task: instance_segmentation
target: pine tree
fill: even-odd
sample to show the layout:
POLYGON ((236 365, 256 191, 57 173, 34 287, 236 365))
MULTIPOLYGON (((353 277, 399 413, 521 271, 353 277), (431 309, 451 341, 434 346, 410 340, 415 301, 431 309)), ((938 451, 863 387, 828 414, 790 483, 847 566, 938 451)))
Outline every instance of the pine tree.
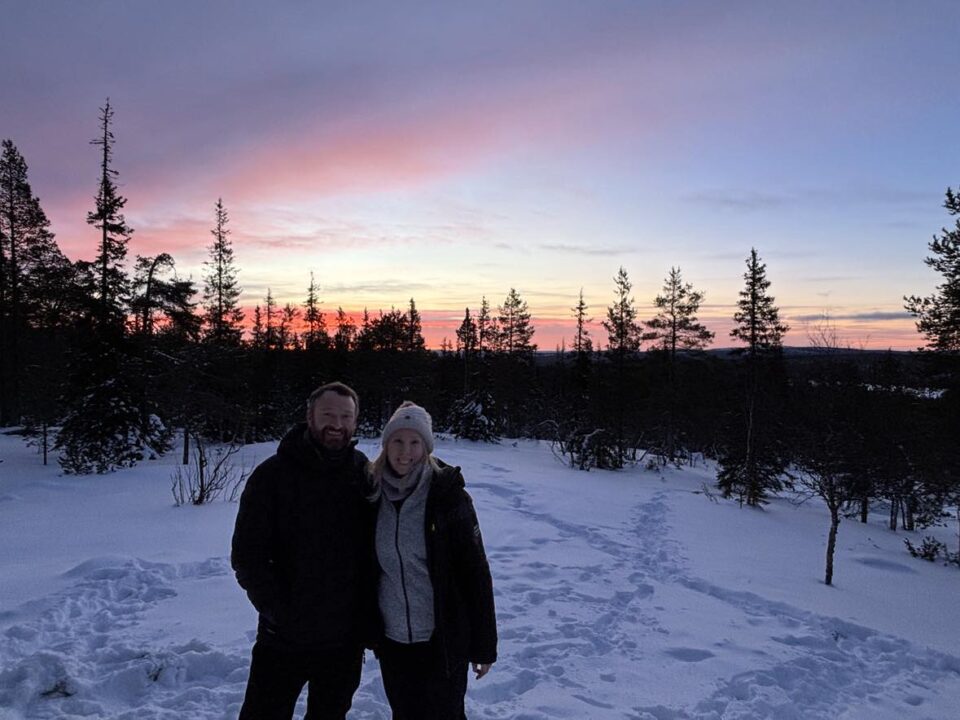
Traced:
POLYGON ((105 472, 118 467, 130 466, 143 457, 145 450, 160 454, 169 447, 169 433, 153 410, 154 402, 146 392, 146 358, 137 355, 137 347, 128 337, 126 324, 130 298, 130 283, 124 264, 131 231, 121 212, 127 200, 118 193, 116 182, 117 173, 112 166, 114 137, 111 130, 113 111, 108 100, 100 115, 100 135, 90 143, 101 147, 100 180, 94 211, 89 212, 86 221, 100 231, 98 254, 91 266, 81 266, 81 277, 89 270, 92 277, 91 297, 96 302, 93 317, 95 333, 81 340, 72 360, 69 384, 65 393, 69 400, 69 409, 57 437, 57 446, 62 450, 59 461, 67 473, 105 472))
POLYGON ((273 296, 271 288, 268 287, 264 302, 263 318, 264 324, 264 345, 267 350, 279 349, 278 334, 278 312, 276 301, 273 296))
POLYGON ((263 315, 260 305, 258 303, 254 309, 254 315, 253 324, 251 330, 251 346, 255 349, 267 349, 268 346, 267 341, 268 337, 264 326, 263 315))
POLYGON ((457 350, 468 356, 477 351, 479 341, 477 323, 471 316, 469 307, 467 307, 462 321, 456 332, 457 340, 457 350))
POLYGON ((730 331, 730 336, 743 342, 746 346, 744 350, 752 360, 763 353, 782 349, 782 339, 790 327, 780 321, 779 310, 774 303, 774 298, 767 293, 771 283, 766 276, 766 265, 760 261, 756 250, 752 248, 750 256, 746 261, 747 269, 744 275, 745 287, 739 292, 738 309, 734 315, 735 327, 730 331))
POLYGON ((471 316, 469 308, 465 308, 465 313, 464 318, 456 332, 457 340, 457 349, 462 355, 464 370, 464 379, 463 390, 464 394, 469 393, 469 386, 470 368, 477 350, 479 339, 477 324, 471 316))
POLYGON ((408 312, 405 319, 406 333, 406 339, 403 349, 409 352, 420 352, 425 350, 425 341, 422 334, 422 322, 420 314, 416 307, 414 299, 410 297, 408 312))
POLYGON ((369 313, 368 308, 365 307, 362 314, 360 325, 357 329, 352 349, 359 351, 368 351, 374 348, 374 339, 372 336, 372 322, 369 313))
POLYGON ((95 200, 95 210, 88 213, 87 223, 100 230, 100 241, 95 262, 98 279, 96 320, 102 334, 115 336, 122 335, 125 321, 125 305, 128 293, 128 278, 124 265, 127 253, 127 246, 133 231, 127 224, 122 212, 127 200, 119 194, 116 180, 118 173, 112 166, 114 137, 111 129, 114 113, 108 99, 100 114, 100 135, 89 143, 101 147, 100 176, 98 190, 95 200))
POLYGON ((773 390, 770 369, 773 360, 779 359, 783 336, 789 328, 779 320, 779 311, 768 291, 771 283, 766 277, 766 267, 760 260, 755 249, 751 249, 744 278, 745 282, 734 318, 736 325, 729 335, 744 342, 747 361, 743 406, 732 412, 723 430, 724 441, 719 455, 717 485, 726 498, 736 493, 742 503, 755 507, 765 502, 768 494, 784 488, 782 476, 786 469, 787 459, 781 440, 782 435, 769 396, 773 390))
POLYGON ((293 328, 300 313, 297 308, 288 302, 284 306, 280 312, 280 318, 277 330, 277 348, 281 350, 290 349, 296 349, 299 345, 299 339, 297 334, 293 328))
POLYGON ((208 250, 209 260, 204 263, 207 272, 204 277, 203 310, 204 336, 206 340, 220 346, 239 347, 242 336, 242 323, 244 315, 238 304, 242 290, 238 285, 232 243, 229 237, 231 231, 227 227, 229 218, 221 197, 215 205, 215 228, 210 231, 214 239, 208 250))
POLYGON ((601 323, 608 333, 608 343, 607 350, 610 355, 617 358, 620 365, 626 356, 639 350, 642 342, 642 332, 641 327, 636 320, 637 314, 631 294, 632 286, 626 270, 621 266, 614 280, 615 286, 615 295, 614 304, 607 308, 607 319, 601 323))
POLYGON ((477 348, 481 358, 487 352, 495 350, 497 345, 498 330, 496 324, 496 320, 491 316, 489 303, 484 295, 476 320, 478 336, 478 343, 477 348))
POLYGON ((668 353, 672 364, 678 350, 697 350, 705 348, 713 339, 714 334, 697 321, 696 315, 704 297, 703 292, 695 291, 690 283, 682 283, 681 270, 677 267, 670 270, 660 294, 655 299, 654 304, 658 311, 654 318, 644 323, 650 331, 644 334, 644 339, 659 343, 661 348, 668 353))
POLYGON ((664 460, 675 461, 679 451, 677 399, 678 393, 677 350, 701 350, 712 341, 714 334, 697 321, 696 314, 703 299, 703 293, 694 290, 691 284, 682 282, 681 271, 678 267, 670 270, 660 294, 656 296, 654 304, 658 311, 654 318, 644 323, 650 330, 643 335, 645 340, 650 340, 659 345, 658 349, 665 354, 667 367, 667 407, 663 418, 661 456, 664 460))
POLYGON ((531 321, 531 316, 526 302, 515 289, 511 287, 502 305, 498 309, 498 318, 497 322, 499 351, 509 356, 529 356, 536 351, 537 346, 531 342, 535 331, 531 321))
POLYGON ((573 350, 576 354, 578 359, 582 356, 588 357, 592 351, 592 342, 587 325, 592 321, 587 316, 588 307, 584 301, 583 290, 581 287, 577 305, 572 309, 576 322, 576 331, 573 346, 573 350))
POLYGON ((586 412, 589 394, 588 389, 592 363, 593 343, 587 326, 593 321, 587 315, 588 307, 584 299, 583 291, 581 287, 577 305, 571 309, 574 314, 576 328, 573 343, 574 362, 573 367, 573 387, 574 393, 571 399, 571 413, 574 420, 580 420, 586 412))
POLYGON ((63 293, 67 288, 49 288, 42 285, 41 278, 52 264, 62 267, 62 257, 49 230, 49 222, 28 182, 26 162, 11 140, 3 140, 0 161, 0 345, 4 350, 0 359, 0 425, 8 424, 19 417, 21 410, 20 386, 23 373, 21 351, 27 327, 36 316, 39 305, 63 293))
POLYGON ((628 360, 640 349, 642 338, 641 326, 636 321, 637 314, 631 294, 632 286, 627 271, 621 266, 614 278, 615 295, 613 304, 607 308, 607 319, 601 323, 608 333, 607 354, 614 360, 616 368, 616 387, 614 395, 614 407, 615 427, 613 432, 615 447, 614 454, 616 467, 622 466, 627 453, 626 427, 625 420, 627 388, 626 373, 628 360))
POLYGON ((307 297, 303 305, 304 310, 303 317, 307 327, 304 339, 304 345, 308 350, 317 349, 324 349, 330 346, 330 339, 327 331, 325 317, 319 306, 319 288, 315 281, 313 272, 311 270, 307 297))
POLYGON ((942 353, 960 353, 960 193, 955 193, 948 187, 944 207, 951 216, 958 216, 953 229, 943 228, 939 236, 935 236, 928 246, 932 255, 925 259, 926 264, 942 275, 943 281, 932 295, 922 298, 914 296, 904 297, 906 309, 916 318, 917 331, 924 335, 927 341, 926 349, 942 353))
POLYGON ((333 340, 334 348, 340 352, 346 352, 354 349, 357 329, 355 324, 349 316, 345 312, 342 307, 338 307, 336 323, 336 332, 333 340))
POLYGON ((200 319, 194 313, 196 305, 192 300, 196 290, 191 280, 181 280, 176 277, 174 260, 168 253, 161 253, 154 257, 137 256, 130 306, 134 319, 135 333, 148 338, 154 335, 157 324, 168 331, 187 339, 196 340, 199 334, 200 319), (172 277, 164 277, 164 271, 170 272, 172 277))

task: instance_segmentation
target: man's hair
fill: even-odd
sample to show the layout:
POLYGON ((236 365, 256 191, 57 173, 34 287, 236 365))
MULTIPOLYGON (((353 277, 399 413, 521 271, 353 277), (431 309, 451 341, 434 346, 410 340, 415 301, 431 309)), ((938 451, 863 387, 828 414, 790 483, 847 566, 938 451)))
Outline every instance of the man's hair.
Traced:
POLYGON ((359 398, 356 392, 351 388, 342 382, 336 381, 321 385, 310 394, 307 401, 307 408, 309 413, 317 399, 327 392, 332 392, 342 396, 351 398, 354 402, 356 414, 359 418, 359 398))

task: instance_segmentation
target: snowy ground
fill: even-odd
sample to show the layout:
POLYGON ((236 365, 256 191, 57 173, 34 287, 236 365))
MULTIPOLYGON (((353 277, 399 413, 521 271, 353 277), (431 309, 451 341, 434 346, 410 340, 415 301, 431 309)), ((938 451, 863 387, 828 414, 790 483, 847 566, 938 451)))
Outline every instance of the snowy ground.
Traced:
MULTIPOLYGON (((437 456, 461 466, 476 501, 494 577, 500 630, 500 660, 486 679, 471 682, 467 703, 470 718, 532 720, 564 718, 669 720, 719 718, 832 718, 882 720, 905 718, 951 720, 960 717, 960 571, 910 558, 901 537, 884 529, 881 516, 867 525, 847 520, 841 526, 834 588, 821 583, 827 517, 821 506, 776 501, 763 511, 740 509, 735 503, 711 500, 701 490, 713 481, 710 469, 581 473, 565 469, 542 444, 491 445, 439 442, 437 456)), ((169 481, 174 455, 104 477, 61 477, 55 465, 44 469, 16 437, 0 437, 0 718, 121 718, 132 719, 235 718, 242 698, 256 618, 228 568, 229 541, 237 505, 223 502, 199 508, 173 508, 169 481)), ((350 718, 368 720, 389 718, 376 661, 369 657, 350 718)), ((272 453, 272 444, 245 448, 248 465, 272 453)), ((937 531, 955 547, 955 529, 937 531)))

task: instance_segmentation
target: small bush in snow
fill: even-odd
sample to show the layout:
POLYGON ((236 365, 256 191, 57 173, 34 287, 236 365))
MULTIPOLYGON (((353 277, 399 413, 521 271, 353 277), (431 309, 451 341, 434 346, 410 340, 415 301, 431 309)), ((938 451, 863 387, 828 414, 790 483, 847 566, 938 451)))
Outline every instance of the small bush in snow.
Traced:
POLYGON ((909 553, 914 557, 926 560, 930 562, 934 562, 942 556, 946 564, 952 564, 960 567, 960 553, 955 554, 950 552, 946 544, 937 540, 931 536, 925 536, 922 541, 919 547, 915 546, 909 539, 905 539, 904 541, 909 553))
POLYGON ((577 428, 563 432, 558 432, 553 444, 554 452, 564 459, 571 467, 582 470, 596 469, 618 469, 624 467, 624 457, 620 451, 615 435, 606 429, 596 428, 589 431, 577 428))
POLYGON ((222 497, 231 501, 235 499, 238 491, 247 475, 244 466, 235 466, 233 457, 242 446, 234 444, 218 448, 211 454, 201 440, 197 439, 189 464, 177 466, 173 474, 171 490, 177 507, 187 504, 201 505, 222 497))
POLYGON ((456 437, 460 439, 495 443, 499 442, 497 423, 492 417, 491 410, 493 406, 492 400, 486 393, 469 393, 453 402, 448 414, 448 431, 456 437))

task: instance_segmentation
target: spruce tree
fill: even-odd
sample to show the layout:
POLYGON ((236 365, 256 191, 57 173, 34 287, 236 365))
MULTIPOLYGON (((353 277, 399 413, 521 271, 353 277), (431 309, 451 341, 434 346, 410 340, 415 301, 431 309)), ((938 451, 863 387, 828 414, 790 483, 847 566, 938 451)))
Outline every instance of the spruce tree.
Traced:
POLYGON ((336 322, 336 331, 333 340, 334 349, 343 353, 353 350, 356 338, 357 329, 355 324, 348 314, 344 311, 342 307, 338 307, 336 322))
POLYGON ((128 298, 129 282, 124 264, 127 253, 127 246, 133 231, 127 224, 122 212, 127 200, 119 193, 116 181, 118 173, 113 167, 113 148, 115 140, 112 130, 114 112, 108 99, 104 107, 100 109, 100 134, 89 143, 101 147, 100 175, 94 210, 88 213, 86 222, 101 231, 97 255, 94 262, 97 274, 97 310, 95 316, 102 338, 122 336, 125 322, 125 304, 128 298))
POLYGON ((730 331, 730 336, 744 343, 746 347, 739 352, 746 352, 752 360, 763 353, 778 352, 782 347, 782 338, 790 328, 779 318, 779 309, 774 303, 774 299, 768 292, 771 283, 766 276, 766 265, 760 261, 756 250, 752 248, 749 257, 746 261, 747 269, 744 275, 745 287, 739 292, 738 309, 734 315, 735 327, 730 331))
POLYGON ((462 321, 456 332, 457 340, 457 350, 463 353, 467 358, 477 351, 479 341, 477 323, 471 316, 469 307, 467 307, 462 321))
POLYGON ((422 332, 422 320, 419 312, 416 307, 415 300, 410 297, 408 311, 405 318, 405 323, 406 337, 403 345, 403 349, 408 352, 420 352, 425 350, 425 341, 422 332))
POLYGON ((229 218, 221 197, 215 205, 215 228, 210 231, 213 236, 213 241, 208 249, 209 260, 204 263, 207 272, 204 277, 203 310, 204 337, 208 341, 220 346, 239 347, 241 340, 244 314, 239 306, 239 298, 242 291, 238 284, 232 242, 229 237, 231 231, 227 227, 229 218))
POLYGON ((591 372, 593 345, 588 326, 592 321, 587 315, 588 307, 584 299, 582 287, 579 292, 578 303, 571 310, 575 316, 576 328, 572 345, 572 349, 574 356, 573 368, 572 395, 569 401, 569 414, 574 422, 578 424, 587 413, 589 401, 589 384, 591 372))
POLYGON ((916 325, 919 332, 924 335, 927 341, 926 349, 938 352, 955 354, 960 352, 960 195, 947 188, 944 207, 950 215, 957 217, 953 229, 943 228, 939 236, 935 236, 928 246, 932 255, 925 259, 926 264, 942 275, 943 281, 932 295, 926 297, 910 296, 904 298, 906 309, 917 318, 916 325))
POLYGON ((20 386, 23 374, 22 352, 27 328, 36 317, 41 306, 64 293, 66 288, 50 288, 43 284, 42 277, 53 269, 48 265, 62 267, 63 259, 49 229, 49 222, 28 181, 26 162, 10 139, 3 141, 0 159, 0 345, 3 349, 0 359, 0 426, 17 420, 21 412, 20 386))
POLYGON ((587 316, 588 307, 585 302, 583 294, 583 289, 581 287, 577 305, 571 309, 574 314, 576 324, 576 328, 573 346, 573 350, 578 359, 582 356, 589 357, 592 351, 592 342, 587 325, 592 321, 587 316))
POLYGON ((779 311, 768 291, 771 283, 766 276, 766 266, 761 262, 755 249, 751 250, 746 262, 745 282, 734 316, 735 325, 729 335, 745 343, 745 347, 736 351, 746 354, 745 376, 742 383, 742 403, 730 414, 722 432, 724 437, 719 455, 717 485, 726 497, 737 495, 741 503, 756 507, 765 502, 770 492, 781 490, 787 463, 786 452, 782 445, 782 431, 775 407, 783 404, 774 402, 777 380, 783 376, 775 372, 779 363, 783 337, 789 327, 780 320, 779 311))
POLYGON ((469 308, 467 306, 462 322, 456 331, 457 343, 457 350, 461 355, 463 363, 463 394, 469 393, 470 385, 470 369, 473 364, 473 357, 476 353, 479 341, 477 323, 471 316, 469 308))
POLYGON ((88 213, 87 222, 99 231, 98 254, 89 269, 93 279, 91 290, 93 331, 90 337, 84 337, 73 356, 69 385, 65 393, 69 399, 69 409, 57 437, 57 445, 61 450, 59 461, 67 473, 107 472, 118 467, 130 466, 142 458, 146 450, 160 454, 169 447, 169 434, 153 410, 156 402, 145 392, 145 358, 127 335, 127 313, 130 308, 130 282, 124 263, 131 231, 121 212, 127 200, 118 193, 116 182, 117 172, 112 168, 114 137, 112 132, 113 110, 108 100, 100 113, 100 134, 90 143, 100 147, 100 175, 94 210, 88 213))
POLYGON ((277 341, 278 349, 283 350, 289 349, 294 350, 299 348, 300 342, 299 337, 295 330, 295 323, 300 314, 299 310, 288 301, 280 311, 280 318, 277 331, 277 341))
POLYGON ((268 287, 266 295, 264 299, 263 320, 264 324, 264 347, 269 350, 278 349, 278 318, 279 312, 276 301, 273 296, 271 288, 268 287))
POLYGON ((488 300, 483 296, 481 301, 481 305, 476 318, 478 337, 478 352, 482 358, 487 352, 495 351, 497 346, 498 328, 497 330, 496 319, 492 317, 488 300))
POLYGON ((310 276, 310 282, 307 293, 307 297, 303 304, 303 318, 306 325, 306 331, 304 335, 304 345, 308 350, 325 349, 330 346, 330 339, 327 330, 325 316, 319 306, 319 287, 315 281, 312 270, 310 276))
POLYGON ((267 335, 264 327, 263 314, 260 306, 258 303, 254 309, 254 317, 251 329, 251 347, 258 350, 262 350, 267 348, 267 335))
POLYGON ((615 387, 613 393, 614 428, 613 433, 615 445, 614 456, 614 466, 618 467, 622 466, 627 454, 626 423, 625 417, 628 392, 627 383, 627 362, 639 351, 642 341, 642 329, 636 319, 637 313, 632 295, 632 284, 625 268, 621 266, 614 278, 614 303, 607 308, 607 319, 601 322, 608 335, 607 355, 614 363, 616 371, 615 387))
POLYGON ((632 286, 626 270, 621 265, 614 279, 615 289, 614 303, 607 308, 607 319, 602 322, 603 327, 607 330, 608 336, 607 352, 612 357, 617 358, 618 367, 629 354, 637 352, 640 348, 642 340, 642 328, 636 321, 637 313, 631 293, 632 286))

